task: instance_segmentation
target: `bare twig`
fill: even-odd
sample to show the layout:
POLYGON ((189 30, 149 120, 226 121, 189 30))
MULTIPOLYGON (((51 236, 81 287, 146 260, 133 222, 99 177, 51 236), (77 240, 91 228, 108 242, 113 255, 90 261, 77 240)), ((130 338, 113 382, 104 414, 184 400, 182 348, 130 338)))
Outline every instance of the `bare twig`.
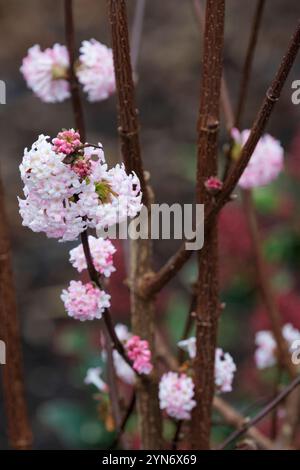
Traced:
POLYGON ((23 370, 19 321, 17 313, 16 296, 12 269, 11 250, 8 227, 5 208, 2 183, 0 180, 0 291, 0 313, 1 339, 5 343, 7 363, 1 366, 2 371, 4 394, 4 399, 7 422, 7 430, 10 444, 13 449, 30 449, 32 445, 32 434, 29 421, 25 396, 23 370))
POLYGON ((112 445, 111 444, 111 449, 113 449, 117 446, 120 439, 121 439, 124 432, 126 428, 126 426, 134 410, 136 402, 136 394, 137 393, 133 392, 128 406, 126 410, 120 426, 119 429, 118 433, 112 445))
POLYGON ((131 40, 131 60, 133 73, 136 74, 141 44, 141 40, 145 13, 146 4, 146 0, 136 0, 135 14, 132 27, 131 40))
POLYGON ((246 101, 249 85, 249 80, 251 72, 254 56, 257 40, 262 18, 264 6, 265 6, 265 0, 258 0, 257 3, 253 21, 251 31, 250 37, 243 69, 237 109, 235 117, 235 126, 239 127, 241 119, 244 109, 246 101))
POLYGON ((261 410, 259 413, 249 420, 245 420, 245 421, 242 427, 234 432, 219 446, 219 450, 225 449, 231 443, 242 436, 246 432, 254 425, 260 421, 274 409, 300 384, 300 376, 299 376, 291 382, 281 393, 261 410))

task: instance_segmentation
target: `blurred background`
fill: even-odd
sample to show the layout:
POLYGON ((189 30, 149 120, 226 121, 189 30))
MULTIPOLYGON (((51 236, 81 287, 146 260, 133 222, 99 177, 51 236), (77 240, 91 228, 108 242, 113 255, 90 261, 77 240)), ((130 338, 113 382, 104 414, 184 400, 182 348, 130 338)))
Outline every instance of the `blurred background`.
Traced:
MULTIPOLYGON (((87 368, 101 365, 99 325, 95 322, 80 323, 66 317, 60 297, 61 290, 77 275, 68 262, 68 252, 75 244, 58 243, 23 227, 18 211, 17 196, 23 193, 18 169, 25 147, 31 145, 40 133, 55 136, 62 127, 73 127, 70 101, 54 105, 45 105, 27 89, 19 68, 28 48, 37 43, 45 48, 64 41, 63 0, 0 0, 0 78, 7 84, 7 104, 0 106, 1 155, 0 160, 12 241, 19 314, 21 323, 27 393, 35 441, 33 446, 38 449, 107 448, 115 437, 101 418, 102 406, 93 388, 82 383, 87 368)), ((156 195, 156 203, 171 202, 192 203, 194 198, 196 158, 196 124, 199 98, 201 63, 201 38, 190 0, 148 0, 146 10, 138 72, 137 99, 140 112, 143 155, 156 195)), ((272 393, 272 371, 262 374, 256 370, 253 359, 255 331, 270 326, 256 290, 252 251, 245 218, 238 199, 224 210, 220 218, 220 253, 222 300, 227 305, 221 317, 219 344, 233 356, 238 365, 233 392, 224 397, 243 412, 249 413, 249 403, 259 407, 272 393)), ((300 329, 299 261, 300 257, 299 187, 300 175, 300 107, 291 103, 291 83, 300 77, 300 56, 288 79, 282 96, 268 126, 268 132, 281 141, 286 151, 285 171, 277 181, 266 188, 255 191, 255 203, 258 211, 265 255, 270 264, 272 279, 283 320, 300 329)), ((266 4, 256 55, 243 127, 249 127, 285 51, 299 15, 299 1, 268 0, 266 4)), ((235 104, 255 1, 227 0, 225 52, 225 69, 231 97, 235 104)), ((163 292, 157 301, 157 320, 165 338, 175 350, 176 341, 180 339, 189 305, 191 284, 196 274, 195 261, 191 260, 176 279, 163 292)), ((101 103, 91 104, 84 102, 89 141, 103 143, 107 160, 114 164, 119 158, 116 124, 116 103, 113 97, 101 103)), ((105 0, 74 0, 78 48, 83 39, 93 38, 110 45, 110 34, 105 0)), ((129 324, 129 304, 122 246, 117 242, 116 271, 111 278, 112 309, 114 320, 129 324)), ((155 243, 155 267, 160 266, 176 249, 177 241, 155 243)), ((7 448, 4 425, 4 414, 1 400, 0 413, 0 448, 7 448)), ((138 446, 136 424, 135 419, 130 423, 132 446, 138 446)), ((129 18, 131 24, 136 0, 128 0, 129 18)), ((228 430, 223 426, 215 426, 216 437, 221 438, 228 430)), ((269 423, 264 421, 261 426, 266 432, 269 423)), ((227 142, 223 125, 222 143, 227 142)))

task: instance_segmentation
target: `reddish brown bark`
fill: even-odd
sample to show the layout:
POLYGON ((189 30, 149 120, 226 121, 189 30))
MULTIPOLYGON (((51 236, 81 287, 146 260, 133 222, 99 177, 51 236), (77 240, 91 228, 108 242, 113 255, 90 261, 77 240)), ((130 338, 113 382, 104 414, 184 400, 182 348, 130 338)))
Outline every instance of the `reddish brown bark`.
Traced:
POLYGON ((7 430, 10 444, 13 449, 27 449, 31 448, 32 442, 32 434, 28 418, 27 408, 25 396, 23 369, 21 347, 19 321, 17 313, 16 298, 12 268, 11 255, 11 249, 6 215, 5 210, 3 191, 0 182, 0 293, 0 317, 1 335, 0 339, 4 341, 6 346, 6 364, 1 366, 3 381, 5 407, 7 422, 7 430))
MULTIPOLYGON (((150 198, 144 173, 140 146, 138 114, 135 102, 134 85, 131 65, 126 4, 125 0, 108 0, 112 37, 112 42, 118 102, 118 118, 122 157, 128 172, 135 171, 140 180, 143 194, 143 203, 150 208, 150 198)), ((139 291, 139 283, 141 278, 151 272, 152 251, 151 240, 138 240, 131 241, 130 265, 131 315, 132 327, 134 332, 148 341, 155 361, 154 340, 154 300, 142 298, 139 291)), ((155 372, 149 377, 140 377, 137 381, 137 407, 142 445, 143 449, 159 449, 161 445, 161 419, 158 401, 158 388, 155 372)))
MULTIPOLYGON (((211 415, 214 392, 214 369, 217 328, 219 312, 218 283, 218 262, 217 229, 216 223, 214 222, 204 241, 204 246, 198 256, 198 271, 196 317, 196 338, 197 352, 195 360, 195 398, 197 404, 193 412, 192 448, 202 450, 210 448, 211 415)), ((207 0, 204 39, 203 65, 198 130, 197 187, 196 199, 198 204, 210 205, 213 197, 207 191, 204 183, 211 176, 217 175, 218 139, 223 51, 225 4, 224 0, 207 0)))

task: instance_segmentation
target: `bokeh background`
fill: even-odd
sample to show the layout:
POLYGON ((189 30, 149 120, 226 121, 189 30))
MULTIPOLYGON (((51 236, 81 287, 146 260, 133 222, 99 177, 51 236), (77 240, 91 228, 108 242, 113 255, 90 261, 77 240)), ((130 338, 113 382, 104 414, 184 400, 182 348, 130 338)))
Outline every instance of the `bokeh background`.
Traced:
MULTIPOLYGON (((30 145, 41 132, 53 136, 62 128, 73 127, 70 101, 57 105, 44 105, 27 89, 19 70, 22 59, 29 47, 37 43, 44 48, 56 42, 64 43, 63 0, 0 0, 0 78, 7 84, 7 104, 0 106, 1 155, 0 160, 12 241, 19 314, 22 327, 26 384, 31 420, 35 438, 34 447, 38 449, 107 448, 115 436, 106 429, 101 417, 102 409, 94 389, 82 383, 87 368, 101 364, 99 338, 100 334, 98 322, 80 323, 67 318, 59 297, 61 291, 76 274, 68 262, 68 250, 74 246, 48 239, 42 234, 34 234, 22 226, 17 204, 17 196, 23 194, 18 169, 25 147, 30 145)), ((137 99, 140 112, 143 155, 156 195, 156 202, 194 202, 196 124, 200 85, 201 39, 190 0, 148 0, 147 5, 138 72, 137 99)), ((255 369, 253 358, 255 331, 270 326, 256 291, 252 249, 243 212, 238 200, 223 211, 220 221, 220 252, 222 299, 227 304, 221 318, 219 344, 231 353, 238 364, 234 392, 225 397, 242 412, 250 413, 267 400, 272 392, 272 371, 263 375, 255 369)), ((299 262, 300 252, 299 196, 300 166, 300 107, 291 103, 291 82, 300 77, 300 57, 294 67, 267 130, 282 142, 286 150, 285 172, 273 185, 255 192, 255 203, 258 211, 265 255, 270 264, 270 273, 283 319, 300 328, 299 262)), ((244 127, 249 127, 286 48, 300 12, 298 0, 267 0, 244 119, 244 127)), ((242 65, 255 1, 227 0, 225 52, 225 68, 232 100, 236 101, 242 65)), ((157 300, 157 320, 165 339, 174 348, 181 335, 189 304, 190 285, 197 270, 193 259, 157 300)), ((114 97, 95 105, 84 102, 89 140, 103 142, 107 159, 111 164, 119 160, 116 126, 116 103, 114 97)), ((109 27, 105 0, 74 0, 77 41, 78 48, 83 39, 93 38, 110 45, 109 27)), ((123 282, 126 276, 122 246, 118 244, 117 271, 112 277, 110 288, 112 294, 114 319, 125 323, 129 321, 128 291, 123 282)), ((172 241, 155 243, 155 266, 159 265, 173 253, 178 243, 172 241)), ((3 406, 0 410, 0 448, 6 448, 3 406)), ((132 446, 138 446, 136 424, 135 419, 130 423, 132 446)), ((215 427, 216 437, 220 438, 229 430, 220 425, 215 427)), ((131 24, 136 0, 128 0, 129 17, 131 24)), ((264 421, 261 426, 267 432, 269 423, 264 421)), ((222 144, 227 140, 223 130, 222 144)), ((125 399, 129 391, 123 389, 125 399)))

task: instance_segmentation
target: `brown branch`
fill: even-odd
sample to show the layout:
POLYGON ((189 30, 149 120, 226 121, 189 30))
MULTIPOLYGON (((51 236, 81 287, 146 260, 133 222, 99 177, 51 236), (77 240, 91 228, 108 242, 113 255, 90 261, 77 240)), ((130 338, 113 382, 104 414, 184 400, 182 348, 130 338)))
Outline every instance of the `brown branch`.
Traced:
MULTIPOLYGON (((126 5, 125 0, 108 0, 109 13, 112 35, 112 43, 118 102, 118 121, 122 155, 127 171, 135 171, 140 180, 143 194, 143 202, 149 210, 151 203, 143 169, 139 137, 139 127, 137 110, 135 104, 134 87, 130 54, 126 5)), ((148 341, 155 362, 154 339, 154 319, 155 309, 152 299, 143 299, 139 292, 139 282, 141 278, 151 272, 152 250, 150 239, 143 240, 139 239, 131 242, 130 265, 131 313, 132 327, 134 332, 148 341)), ((137 407, 142 445, 143 449, 159 449, 161 445, 161 418, 158 400, 158 386, 155 372, 147 378, 140 377, 137 381, 137 407)))
MULTIPOLYGON (((222 109, 224 114, 226 125, 229 132, 233 126, 234 120, 234 116, 229 96, 228 86, 224 74, 224 70, 223 73, 221 87, 221 101, 222 109)), ((204 31, 205 19, 204 10, 203 12, 203 7, 200 0, 192 0, 193 10, 194 8, 195 17, 199 26, 199 30, 200 32, 204 31)))
POLYGON ((117 445, 123 434, 125 432, 126 426, 134 410, 136 402, 136 393, 134 392, 133 391, 131 399, 126 410, 124 415, 117 435, 112 445, 111 444, 111 449, 114 449, 117 445))
MULTIPOLYGON (((287 52, 283 59, 278 71, 265 97, 255 120, 249 137, 241 152, 240 157, 226 179, 221 194, 216 200, 214 205, 209 207, 205 216, 205 223, 206 231, 209 230, 212 221, 216 215, 229 200, 230 196, 248 163, 257 144, 264 131, 265 127, 268 122, 274 107, 280 96, 283 87, 299 50, 300 44, 300 25, 299 23, 291 40, 287 52)), ((191 256, 193 252, 186 249, 184 242, 179 249, 166 263, 159 271, 148 278, 143 280, 143 294, 145 297, 154 295, 158 292, 172 279, 191 256)))
POLYGON ((258 0, 257 3, 254 15, 249 42, 247 50, 246 57, 243 68, 241 84, 239 94, 237 109, 235 117, 235 127, 239 127, 241 119, 244 109, 246 101, 249 85, 249 81, 253 62, 258 35, 262 19, 263 11, 265 4, 265 0, 258 0))
POLYGON ((126 168, 128 173, 135 171, 140 180, 143 197, 143 203, 149 208, 149 200, 147 186, 144 173, 140 147, 139 134, 139 126, 137 113, 137 109, 135 103, 134 84, 130 56, 130 52, 128 26, 125 0, 108 0, 109 10, 109 14, 112 36, 112 43, 117 91, 118 105, 118 116, 121 151, 126 168))
POLYGON ((249 420, 244 422, 244 425, 238 430, 234 432, 219 446, 219 450, 225 449, 228 445, 240 437, 251 428, 251 427, 259 422, 282 402, 295 388, 299 386, 300 382, 300 376, 295 379, 274 399, 262 409, 259 413, 249 420))
MULTIPOLYGON (((201 371, 201 373, 196 373, 194 378, 195 386, 195 398, 196 404, 192 415, 192 448, 202 450, 210 448, 211 415, 214 392, 214 369, 218 319, 219 315, 218 280, 218 257, 217 226, 215 221, 206 235, 203 249, 198 252, 198 271, 196 313, 196 355, 194 363, 196 371, 201 371)), ((198 146, 197 169, 196 198, 197 203, 207 205, 212 204, 212 197, 205 188, 205 181, 211 176, 217 175, 219 117, 223 53, 225 9, 225 0, 207 0, 206 7, 202 79, 198 127, 198 146)))
POLYGON ((10 444, 13 449, 30 449, 32 445, 32 434, 29 421, 25 396, 25 392, 23 370, 19 321, 17 313, 16 296, 12 268, 11 251, 5 207, 3 190, 1 180, 0 182, 0 291, 0 311, 1 339, 5 344, 6 352, 6 364, 1 365, 3 383, 5 408, 7 423, 7 431, 10 444))

